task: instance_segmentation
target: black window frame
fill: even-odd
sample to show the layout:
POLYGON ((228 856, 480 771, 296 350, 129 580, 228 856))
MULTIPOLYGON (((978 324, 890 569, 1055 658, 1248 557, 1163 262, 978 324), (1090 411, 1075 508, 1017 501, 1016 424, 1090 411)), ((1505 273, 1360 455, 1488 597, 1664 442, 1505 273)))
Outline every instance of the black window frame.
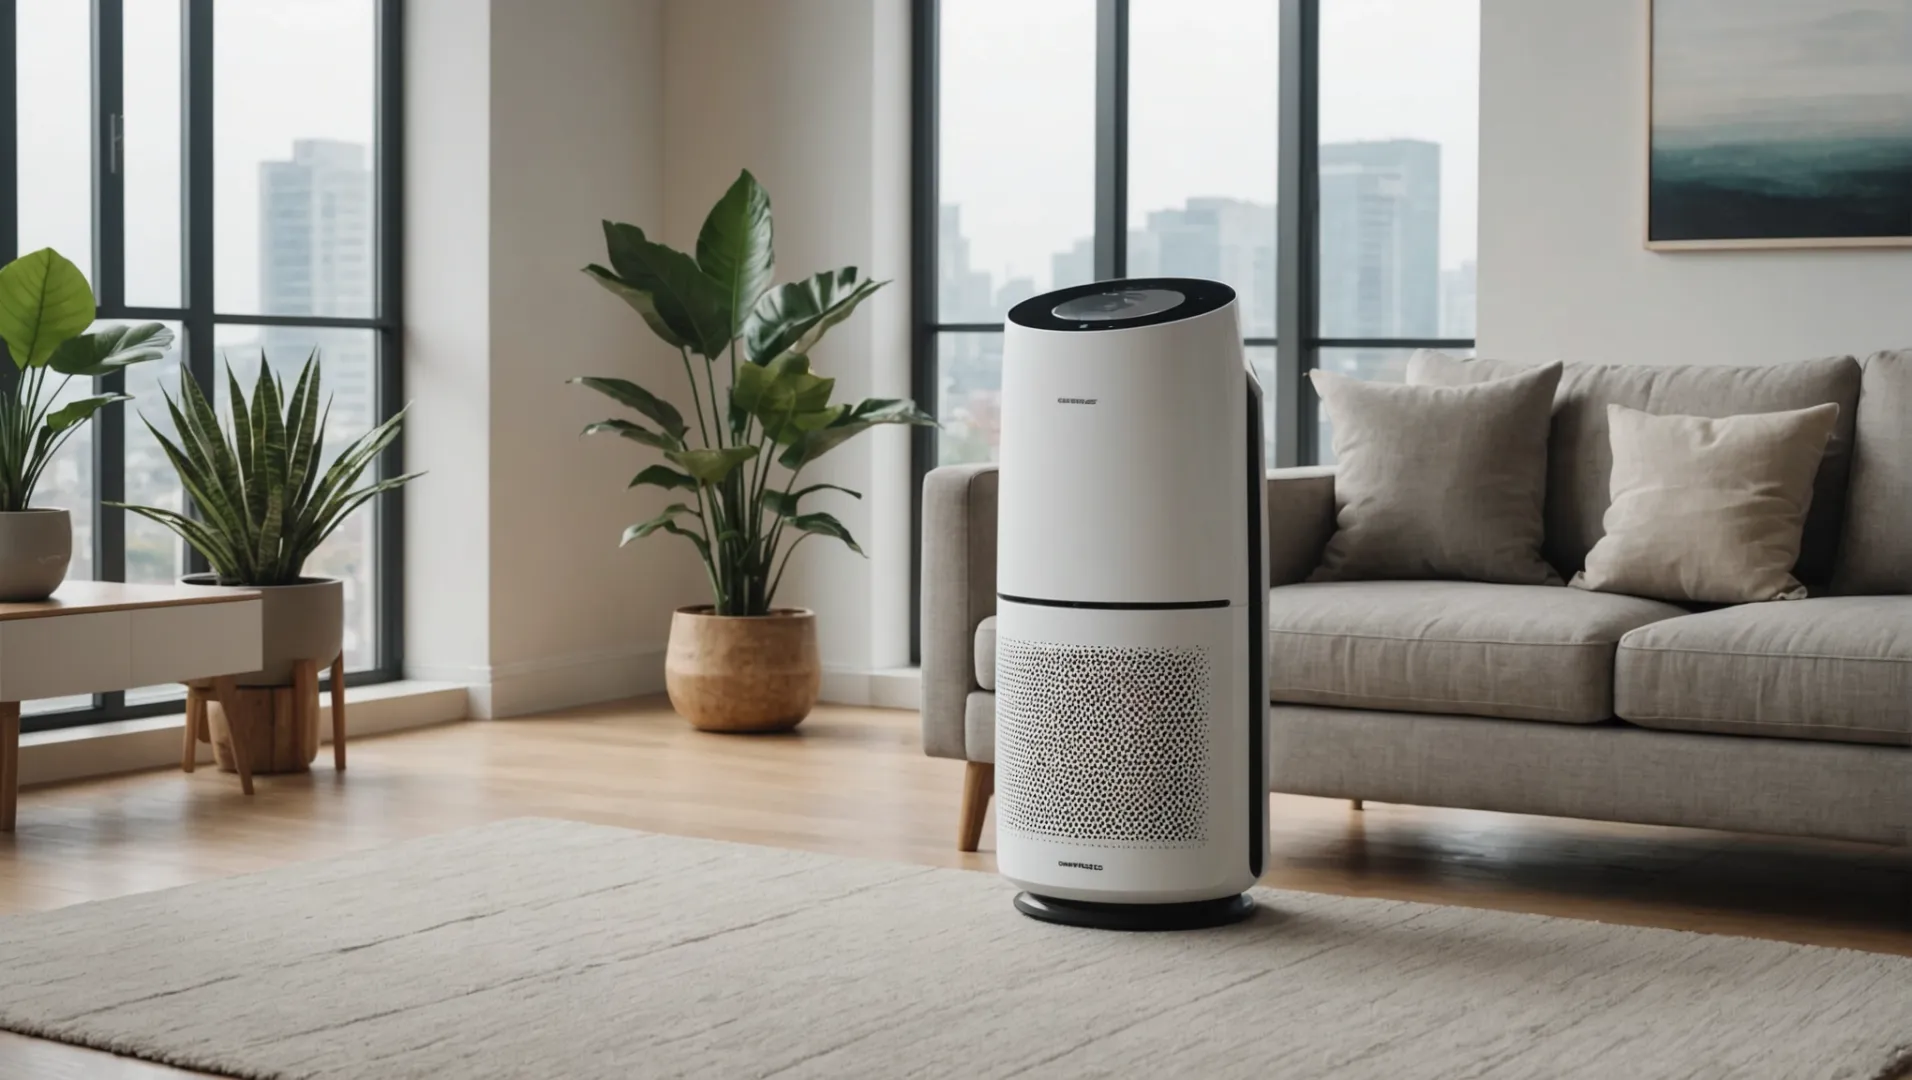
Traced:
MULTIPOLYGON (((124 176, 115 145, 123 112, 124 0, 91 0, 93 282, 100 320, 170 321, 183 327, 182 364, 209 393, 214 388, 216 327, 239 326, 369 330, 374 334, 374 422, 392 416, 403 402, 403 0, 376 0, 374 163, 374 313, 367 318, 224 313, 216 309, 214 295, 214 0, 181 0, 181 302, 177 307, 130 305, 125 302, 124 176)), ((400 679, 403 661, 403 489, 382 496, 375 517, 373 550, 376 645, 373 667, 347 673, 348 686, 400 679)), ((100 505, 125 496, 125 425, 135 419, 122 403, 105 408, 93 419, 93 576, 100 581, 125 579, 125 512, 100 505)), ((17 1, 0 0, 0 265, 18 256, 18 168, 17 1)), ((179 712, 183 705, 174 699, 128 705, 124 692, 94 694, 91 707, 23 716, 22 731, 40 731, 179 712)), ((380 476, 400 475, 404 453, 402 436, 378 460, 380 476)), ((121 389, 123 373, 95 380, 99 391, 121 389)), ((203 558, 187 549, 187 571, 207 570, 203 558)), ((12 366, 0 362, 0 378, 11 374, 12 366)))
MULTIPOLYGON (((1308 376, 1324 348, 1474 348, 1474 338, 1413 337, 1387 338, 1322 337, 1319 333, 1318 182, 1319 0, 1275 0, 1280 6, 1276 261, 1276 335, 1244 337, 1244 347, 1275 350, 1274 378, 1267 390, 1276 428, 1271 468, 1317 464, 1317 400, 1308 376)), ((940 0, 912 0, 911 198, 912 230, 912 393, 920 407, 938 416, 938 342, 945 333, 1001 333, 1001 322, 943 322, 938 318, 940 0)), ((1097 281, 1122 277, 1127 269, 1130 0, 1096 0, 1096 70, 1094 264, 1097 281)), ((914 428, 912 446, 912 659, 920 661, 922 482, 938 461, 937 430, 914 428)))

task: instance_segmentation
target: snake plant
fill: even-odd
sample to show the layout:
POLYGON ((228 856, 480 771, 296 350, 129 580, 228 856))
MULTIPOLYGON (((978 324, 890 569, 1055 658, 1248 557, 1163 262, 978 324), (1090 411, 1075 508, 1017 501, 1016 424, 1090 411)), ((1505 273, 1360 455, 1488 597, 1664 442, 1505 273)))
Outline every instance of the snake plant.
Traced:
POLYGON ((328 465, 324 463, 325 432, 331 404, 320 406, 321 378, 316 350, 303 365, 290 397, 264 357, 250 400, 227 364, 230 432, 221 428, 217 414, 196 381, 182 369, 178 400, 164 395, 177 441, 141 416, 173 466, 194 506, 196 517, 159 507, 114 504, 168 527, 205 557, 222 585, 271 586, 299 583, 306 558, 355 510, 380 493, 392 490, 421 474, 412 473, 354 487, 362 473, 399 436, 404 409, 348 445, 328 465))
POLYGON ((44 470, 68 439, 104 406, 130 398, 124 393, 97 393, 55 406, 71 379, 109 375, 129 365, 161 358, 174 337, 161 323, 109 326, 86 332, 97 314, 92 289, 83 272, 52 248, 45 248, 17 258, 0 270, 0 335, 16 370, 0 381, 0 511, 26 511, 44 470))
POLYGON ((629 484, 690 493, 650 519, 624 530, 623 544, 662 530, 686 538, 700 553, 719 615, 747 616, 768 614, 792 551, 810 535, 833 537, 860 554, 858 544, 834 514, 804 508, 805 499, 830 490, 861 499, 860 493, 827 482, 796 487, 805 468, 845 441, 878 424, 931 425, 935 421, 908 399, 868 399, 855 404, 830 404, 835 380, 812 373, 808 356, 825 334, 886 283, 862 279, 852 266, 773 287, 773 232, 769 196, 745 170, 710 211, 697 238, 695 257, 652 241, 637 226, 604 221, 610 267, 592 264, 584 272, 637 311, 655 335, 680 354, 692 397, 694 418, 639 385, 621 378, 591 377, 572 379, 632 409, 649 424, 614 418, 586 426, 584 434, 611 433, 660 452, 666 460, 639 471, 629 484))

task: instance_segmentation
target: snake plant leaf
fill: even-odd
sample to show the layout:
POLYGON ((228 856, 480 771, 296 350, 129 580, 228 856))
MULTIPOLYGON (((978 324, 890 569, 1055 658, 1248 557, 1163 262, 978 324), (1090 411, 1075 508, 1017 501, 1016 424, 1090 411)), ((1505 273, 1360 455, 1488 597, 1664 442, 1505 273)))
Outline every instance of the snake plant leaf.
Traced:
POLYGON ((62 374, 85 377, 105 375, 133 364, 161 359, 174 339, 173 333, 159 322, 129 325, 114 325, 68 339, 55 350, 47 363, 51 369, 62 374))
POLYGON ((765 294, 753 308, 743 330, 747 355, 753 364, 766 364, 786 352, 809 353, 830 328, 848 318, 862 302, 888 282, 858 281, 856 267, 847 267, 834 271, 820 273, 804 280, 787 283, 765 294))
POLYGON ((721 288, 727 320, 727 339, 733 339, 742 331, 744 320, 770 285, 774 265, 773 230, 769 194, 746 169, 713 207, 702 226, 696 245, 696 265, 721 288))
POLYGON ((80 268, 51 248, 44 248, 16 259, 0 270, 0 341, 4 341, 17 369, 45 366, 60 346, 85 331, 95 318, 96 308, 91 288, 80 268))
POLYGON ((698 490, 699 483, 690 475, 661 464, 655 464, 646 468, 632 478, 626 489, 649 485, 669 490, 698 490))
POLYGON ((860 492, 830 483, 818 483, 793 492, 765 491, 764 496, 765 506, 781 517, 797 517, 800 500, 804 497, 821 490, 834 490, 842 492, 860 500, 862 496, 860 492))
POLYGON ((807 432, 790 443, 779 458, 779 463, 793 470, 801 469, 854 436, 874 426, 888 424, 903 424, 917 426, 934 426, 937 421, 912 401, 905 399, 866 399, 849 412, 842 414, 828 426, 807 432))
POLYGON ((629 527, 625 530, 620 541, 620 546, 627 545, 633 541, 647 536, 674 523, 674 519, 680 515, 688 514, 694 516, 699 516, 696 510, 683 503, 673 503, 651 519, 629 527))
POLYGON ((805 533, 836 538, 857 554, 864 555, 863 551, 840 521, 830 514, 821 511, 787 518, 789 525, 805 533))
POLYGON ((184 372, 178 400, 164 394, 174 429, 172 438, 148 420, 146 425, 174 468, 196 511, 191 517, 166 508, 130 506, 125 508, 167 526, 207 559, 224 583, 263 586, 298 582, 306 560, 351 514, 371 499, 413 480, 416 472, 354 487, 365 470, 397 439, 405 409, 348 444, 324 471, 320 470, 330 405, 321 406, 321 370, 316 352, 308 356, 290 390, 264 357, 250 398, 243 392, 229 364, 225 372, 231 430, 222 429, 205 392, 184 372))
POLYGON ((637 226, 606 222, 604 228, 615 277, 629 288, 648 295, 652 305, 675 339, 702 356, 720 357, 732 340, 726 294, 722 286, 702 271, 690 256, 649 240, 637 226))
POLYGON ((627 380, 607 377, 579 377, 568 381, 596 390, 633 409, 654 422, 665 432, 681 442, 687 432, 687 426, 679 410, 647 390, 627 380))
POLYGON ((681 448, 683 444, 681 440, 652 430, 630 421, 619 419, 612 419, 591 423, 581 430, 581 436, 610 432, 645 445, 669 451, 681 448))
POLYGON ((720 484, 740 466, 758 455, 759 446, 747 445, 716 449, 667 451, 665 456, 682 467, 700 483, 711 485, 720 484))
POLYGON ((115 402, 131 400, 131 395, 120 393, 108 393, 75 400, 49 413, 45 419, 43 431, 58 434, 90 418, 101 408, 115 402))

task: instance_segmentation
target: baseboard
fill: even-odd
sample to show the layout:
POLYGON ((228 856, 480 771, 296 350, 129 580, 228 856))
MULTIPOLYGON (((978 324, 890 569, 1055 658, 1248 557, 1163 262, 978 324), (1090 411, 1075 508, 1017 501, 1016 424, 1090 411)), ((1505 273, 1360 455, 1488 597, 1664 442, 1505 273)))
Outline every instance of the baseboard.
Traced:
POLYGON ((863 669, 826 667, 823 674, 819 700, 827 703, 913 710, 920 709, 920 674, 917 668, 863 669))
POLYGON ((486 718, 504 718, 656 693, 663 691, 665 647, 632 647, 491 666, 488 684, 472 693, 472 716, 486 718))
MULTIPOLYGON (((22 735, 19 781, 22 785, 44 784, 179 765, 184 714, 173 714, 22 735)), ((468 695, 463 685, 404 680, 348 689, 348 736, 355 737, 402 731, 467 718, 468 695)), ((320 741, 330 742, 330 695, 321 695, 320 741)), ((201 743, 198 761, 211 761, 211 747, 201 743)))

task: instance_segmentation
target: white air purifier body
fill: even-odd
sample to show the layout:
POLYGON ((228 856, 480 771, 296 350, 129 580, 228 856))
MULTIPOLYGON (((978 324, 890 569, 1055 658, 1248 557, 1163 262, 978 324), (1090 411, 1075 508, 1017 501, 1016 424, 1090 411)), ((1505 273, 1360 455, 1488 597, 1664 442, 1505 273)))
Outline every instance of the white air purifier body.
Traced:
POLYGON ((1220 283, 1188 279, 1142 279, 1077 286, 1023 301, 1009 313, 1003 347, 997 580, 996 779, 999 872, 1025 891, 1017 906, 1035 918, 1115 928, 1162 928, 1230 922, 1253 909, 1243 893, 1258 879, 1265 858, 1268 754, 1265 660, 1266 535, 1260 389, 1244 358, 1233 290, 1220 283))

